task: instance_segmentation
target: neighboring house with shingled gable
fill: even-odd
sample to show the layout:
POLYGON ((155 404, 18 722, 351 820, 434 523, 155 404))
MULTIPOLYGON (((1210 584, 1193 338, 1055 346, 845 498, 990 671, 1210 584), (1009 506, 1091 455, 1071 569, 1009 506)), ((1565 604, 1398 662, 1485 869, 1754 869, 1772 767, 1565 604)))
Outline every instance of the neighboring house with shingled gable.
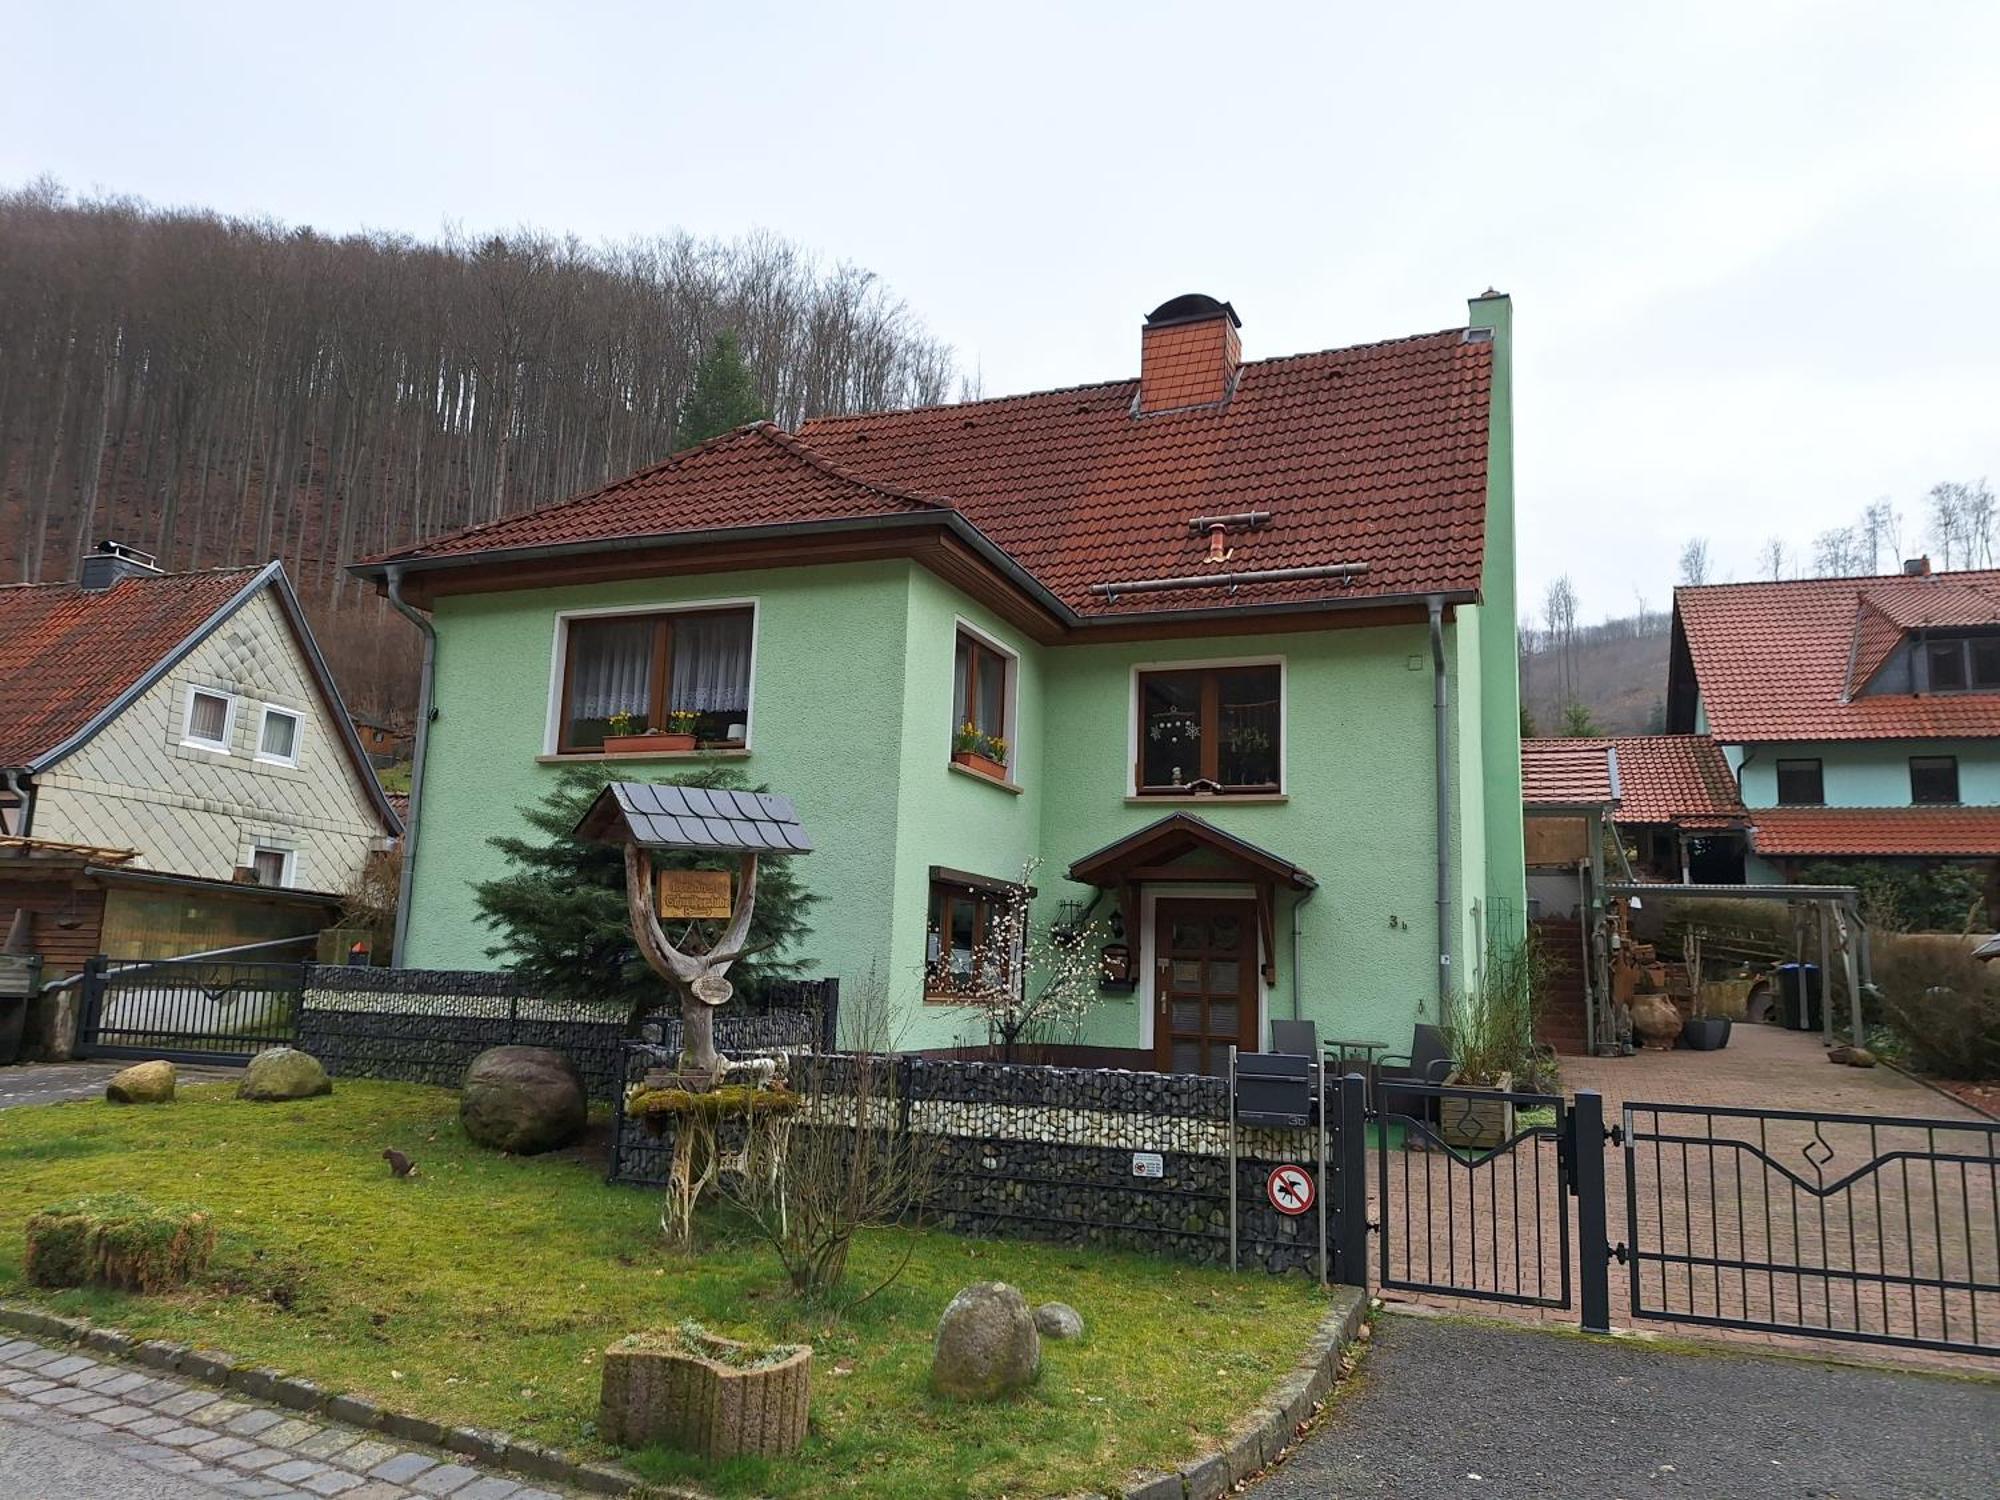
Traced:
POLYGON ((401 961, 438 968, 491 966, 472 886, 496 870, 491 844, 572 765, 661 779, 720 764, 792 798, 817 847, 797 872, 820 895, 809 952, 818 971, 887 990, 901 1047, 984 1042, 983 1022, 953 997, 1003 896, 1032 860, 1041 913, 1109 919, 1106 993, 1079 1040, 1105 1058, 1183 1070, 1219 1069, 1229 1046, 1262 1047, 1272 1018, 1309 1017, 1328 1035, 1407 1045, 1414 1020, 1437 1018, 1440 992, 1472 982, 1486 944, 1524 931, 1508 299, 1493 293, 1472 302, 1469 327, 1317 353, 1244 361, 1235 310, 1206 296, 1174 298, 1144 321, 1137 378, 947 406, 744 427, 575 499, 407 547, 357 567, 435 632, 435 666, 418 754, 401 961), (690 740, 619 739, 650 727, 690 740))
POLYGON ((400 833, 281 566, 162 574, 144 554, 106 543, 88 557, 77 582, 0 587, 0 932, 27 913, 26 939, 58 972, 101 950, 116 958, 159 957, 320 930, 367 861, 400 833))

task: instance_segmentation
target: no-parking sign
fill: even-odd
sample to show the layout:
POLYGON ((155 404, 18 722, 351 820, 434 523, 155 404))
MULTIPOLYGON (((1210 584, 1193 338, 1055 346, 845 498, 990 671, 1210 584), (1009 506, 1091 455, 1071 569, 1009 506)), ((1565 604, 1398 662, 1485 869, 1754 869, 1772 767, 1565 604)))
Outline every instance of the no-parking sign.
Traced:
POLYGON ((1289 1216, 1303 1215, 1312 1209, 1316 1200, 1316 1191, 1312 1178, 1304 1168, 1290 1164, 1276 1166, 1271 1172, 1267 1182, 1267 1194, 1272 1206, 1280 1212, 1289 1216))

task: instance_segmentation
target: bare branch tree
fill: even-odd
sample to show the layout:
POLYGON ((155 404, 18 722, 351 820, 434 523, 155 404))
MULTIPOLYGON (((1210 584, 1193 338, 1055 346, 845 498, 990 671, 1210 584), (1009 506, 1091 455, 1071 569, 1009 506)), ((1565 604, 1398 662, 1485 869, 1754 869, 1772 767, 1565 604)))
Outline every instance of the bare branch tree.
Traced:
POLYGON ((1710 569, 1707 539, 1700 537, 1694 537, 1685 542, 1681 550, 1679 561, 1679 582, 1684 585, 1695 586, 1707 584, 1710 574, 1710 569))

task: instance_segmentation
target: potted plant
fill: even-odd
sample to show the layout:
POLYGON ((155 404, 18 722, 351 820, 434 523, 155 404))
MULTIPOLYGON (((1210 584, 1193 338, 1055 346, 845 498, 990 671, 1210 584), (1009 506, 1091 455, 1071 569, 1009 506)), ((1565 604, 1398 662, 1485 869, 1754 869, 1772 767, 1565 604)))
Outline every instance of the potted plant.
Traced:
POLYGON ((1458 997, 1451 1020, 1452 1070, 1444 1081, 1455 1091, 1439 1098, 1439 1134, 1448 1148, 1483 1152, 1504 1145, 1515 1133, 1515 1105, 1510 1093, 1516 1072, 1530 1060, 1534 1047, 1534 1005, 1545 964, 1534 933, 1508 949, 1489 942, 1477 989, 1458 997))
POLYGON ((953 762, 996 780, 1005 781, 1007 776, 1008 741, 1003 737, 982 733, 972 722, 966 721, 954 735, 952 758, 953 762))
POLYGON ((1683 940, 1683 953, 1689 980, 1692 1015, 1682 1025, 1680 1043, 1689 1050, 1719 1050, 1727 1045, 1732 1025, 1727 1017, 1711 1013, 1707 1000, 1708 991, 1703 981, 1701 959, 1702 940, 1699 931, 1690 931, 1683 940))
POLYGON ((679 708, 668 712, 666 729, 646 729, 639 713, 631 709, 622 709, 606 718, 607 730, 603 744, 603 752, 610 755, 666 751, 687 751, 697 748, 698 711, 679 708))

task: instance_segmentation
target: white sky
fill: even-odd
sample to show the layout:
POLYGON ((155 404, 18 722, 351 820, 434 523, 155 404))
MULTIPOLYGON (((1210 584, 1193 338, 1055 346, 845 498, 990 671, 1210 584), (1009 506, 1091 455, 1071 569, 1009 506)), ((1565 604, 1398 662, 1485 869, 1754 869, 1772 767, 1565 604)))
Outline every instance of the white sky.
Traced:
POLYGON ((726 236, 760 226, 880 272, 995 394, 1135 374, 1140 317, 1161 299, 1195 289, 1234 301, 1250 358, 1453 326, 1468 296, 1491 284, 1514 294, 1523 601, 1564 570, 1577 580, 1585 619, 1666 602, 1681 539, 1707 533, 1718 576, 1752 576, 1761 539, 1781 532, 1797 547, 1886 494, 1914 517, 1932 482, 2000 473, 2000 68, 2000 2, 1879 3, 1255 5, 653 4, 103 4, 0 0, 0 183, 49 172, 67 184, 341 230, 541 227, 597 240, 683 228, 726 236))

